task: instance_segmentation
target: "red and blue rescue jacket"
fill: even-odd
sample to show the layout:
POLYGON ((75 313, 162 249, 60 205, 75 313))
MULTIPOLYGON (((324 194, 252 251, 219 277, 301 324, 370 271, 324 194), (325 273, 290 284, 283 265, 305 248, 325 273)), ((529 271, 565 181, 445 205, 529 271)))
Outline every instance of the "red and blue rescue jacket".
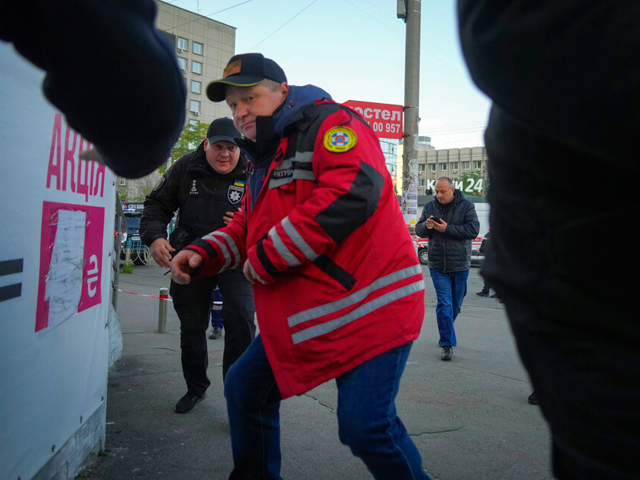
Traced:
POLYGON ((424 315, 424 289, 423 274, 397 200, 378 140, 366 122, 355 112, 330 100, 320 99, 298 106, 301 88, 293 87, 281 110, 271 117, 258 117, 257 141, 249 149, 248 156, 253 158, 253 169, 243 211, 236 213, 231 224, 204 237, 187 248, 198 252, 205 259, 200 275, 215 274, 223 269, 241 267, 248 258, 258 274, 270 283, 254 285, 255 301, 261 336, 281 394, 283 398, 303 393, 389 350, 412 341, 419 335, 424 315))

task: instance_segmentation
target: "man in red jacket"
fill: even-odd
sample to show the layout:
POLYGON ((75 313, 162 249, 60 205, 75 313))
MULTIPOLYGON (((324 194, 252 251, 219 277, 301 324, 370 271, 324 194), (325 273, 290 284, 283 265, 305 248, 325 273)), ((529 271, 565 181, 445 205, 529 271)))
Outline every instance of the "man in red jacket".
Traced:
POLYGON ((290 87, 282 70, 275 62, 258 54, 235 55, 224 70, 224 77, 207 85, 207 96, 214 101, 226 101, 232 111, 234 123, 246 139, 242 144, 250 161, 249 189, 242 208, 228 227, 218 230, 192 244, 174 258, 171 265, 174 282, 188 283, 193 275, 213 275, 227 268, 242 267, 247 278, 253 283, 260 335, 228 372, 225 385, 235 469, 230 478, 280 478, 279 404, 282 399, 303 393, 334 377, 338 387, 339 437, 378 479, 427 479, 420 455, 396 413, 394 401, 412 342, 419 335, 424 313, 424 278, 397 201, 378 140, 366 122, 357 113, 330 100, 329 94, 314 86, 290 87))

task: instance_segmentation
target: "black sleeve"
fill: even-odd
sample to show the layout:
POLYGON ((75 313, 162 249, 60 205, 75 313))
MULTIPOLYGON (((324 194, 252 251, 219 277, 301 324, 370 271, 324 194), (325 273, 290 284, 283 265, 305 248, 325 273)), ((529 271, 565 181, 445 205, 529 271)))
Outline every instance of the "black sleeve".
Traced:
POLYGON ((166 238, 166 229, 169 222, 180 205, 180 186, 184 170, 185 162, 180 160, 174 164, 164 176, 159 184, 145 199, 143 212, 140 224, 140 232, 141 240, 148 246, 158 238, 166 238))
POLYGON ((636 150, 637 127, 640 123, 640 63, 637 58, 640 47, 640 2, 620 0, 598 1, 586 0, 457 0, 462 49, 474 81, 501 108, 546 136, 591 154, 612 154, 612 160, 629 164, 629 153, 636 150))
POLYGON ((171 148, 179 136, 185 120, 186 85, 177 64, 174 47, 166 34, 155 29, 156 4, 151 0, 28 0, 20 1, 0 0, 0 39, 12 42, 19 53, 47 72, 42 88, 46 98, 65 114, 68 124, 96 146, 108 167, 121 177, 136 178, 149 174, 168 159, 171 148))
POLYGON ((459 207, 463 210, 460 215, 462 218, 463 222, 459 224, 455 223, 448 223, 446 231, 446 235, 452 238, 464 240, 474 239, 478 236, 479 230, 479 220, 475 209, 475 205, 472 202, 466 201, 459 207))
POLYGON ((415 226, 416 235, 421 238, 429 238, 433 230, 426 229, 426 220, 431 214, 427 203, 423 208, 420 219, 418 221, 415 226))

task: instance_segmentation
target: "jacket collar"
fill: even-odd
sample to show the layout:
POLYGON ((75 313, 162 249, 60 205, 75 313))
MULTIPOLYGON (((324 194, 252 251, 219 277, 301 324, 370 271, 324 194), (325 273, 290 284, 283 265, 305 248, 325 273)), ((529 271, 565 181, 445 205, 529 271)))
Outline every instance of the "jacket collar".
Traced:
POLYGON ((274 152, 281 138, 285 135, 287 130, 305 117, 305 106, 324 98, 331 99, 330 95, 325 91, 312 85, 304 86, 290 86, 289 92, 285 100, 271 116, 260 116, 256 118, 256 129, 257 137, 255 142, 247 139, 242 139, 239 145, 247 152, 251 162, 269 157, 269 153, 274 152))
POLYGON ((320 88, 312 85, 300 86, 291 86, 287 97, 283 103, 279 108, 272 116, 273 119, 274 131, 281 136, 287 126, 300 120, 304 117, 303 107, 308 104, 324 98, 331 99, 331 97, 327 92, 320 88))

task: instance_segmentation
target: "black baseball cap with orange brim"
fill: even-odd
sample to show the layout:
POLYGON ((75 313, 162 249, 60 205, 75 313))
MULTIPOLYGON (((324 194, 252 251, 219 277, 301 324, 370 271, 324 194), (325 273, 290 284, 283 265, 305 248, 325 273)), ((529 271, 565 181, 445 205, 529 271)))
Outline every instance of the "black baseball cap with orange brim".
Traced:
POLYGON ((209 99, 214 102, 220 102, 225 100, 225 86, 230 85, 244 87, 250 87, 258 84, 268 79, 281 83, 287 81, 286 75, 280 66, 275 62, 258 53, 248 53, 233 56, 229 61, 223 72, 222 79, 212 81, 207 85, 206 94, 209 99))

